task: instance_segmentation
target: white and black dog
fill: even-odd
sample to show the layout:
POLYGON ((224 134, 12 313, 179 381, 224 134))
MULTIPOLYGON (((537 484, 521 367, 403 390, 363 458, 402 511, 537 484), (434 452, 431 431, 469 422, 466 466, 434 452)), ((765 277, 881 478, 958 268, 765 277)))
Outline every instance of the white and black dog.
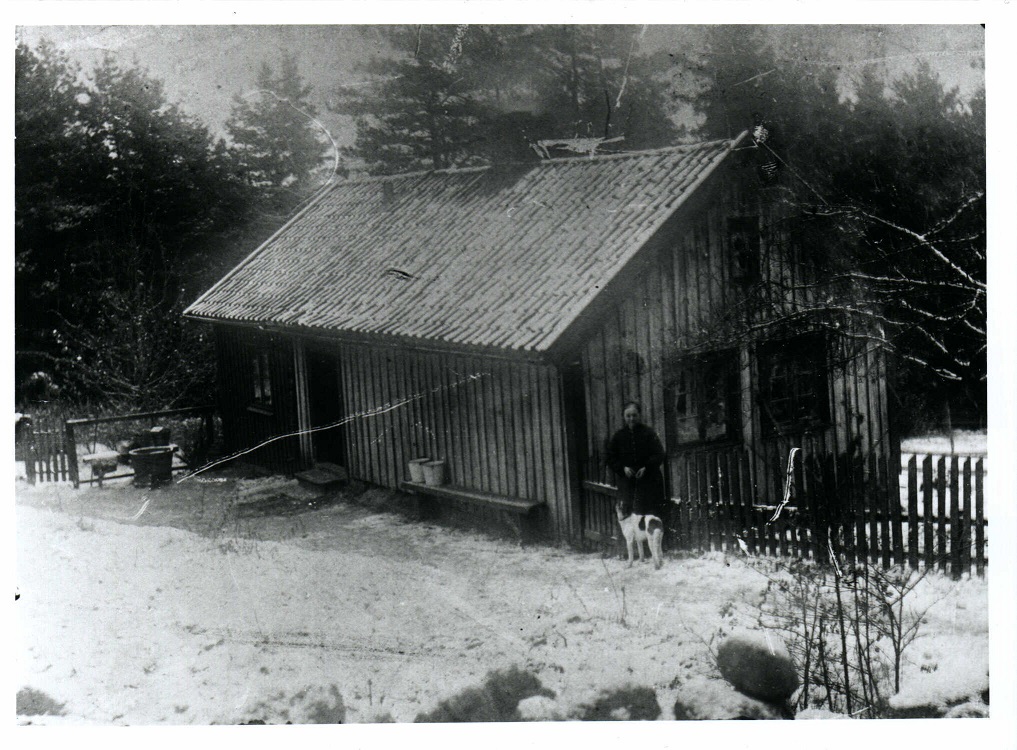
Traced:
POLYGON ((627 547, 629 567, 633 564, 634 552, 638 553, 639 560, 643 562, 643 541, 647 542, 656 569, 660 569, 663 563, 662 554, 663 524, 661 519, 653 515, 635 515, 623 500, 617 500, 616 505, 616 511, 618 519, 627 547))

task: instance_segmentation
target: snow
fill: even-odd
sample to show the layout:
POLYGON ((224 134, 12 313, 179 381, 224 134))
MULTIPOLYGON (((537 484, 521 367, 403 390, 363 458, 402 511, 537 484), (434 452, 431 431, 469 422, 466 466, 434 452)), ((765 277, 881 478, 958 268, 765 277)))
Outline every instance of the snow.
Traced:
POLYGON ((929 454, 947 454, 956 453, 962 455, 987 455, 987 430, 955 430, 951 432, 912 436, 901 440, 901 453, 929 454))
MULTIPOLYGON (((463 689, 481 684, 489 671, 517 666, 533 672, 556 696, 553 706, 530 706, 573 717, 605 690, 633 684, 653 688, 666 720, 683 686, 717 676, 709 652, 727 632, 756 626, 756 608, 767 580, 755 563, 717 553, 697 557, 669 556, 660 572, 647 563, 628 570, 622 558, 516 543, 419 521, 385 509, 399 506, 394 496, 376 489, 323 507, 273 505, 272 516, 237 514, 238 481, 228 476, 205 476, 151 491, 120 484, 74 490, 64 485, 19 486, 17 495, 18 685, 43 692, 65 707, 63 717, 20 717, 38 724, 198 724, 309 719, 317 707, 344 713, 346 722, 409 721, 463 689)), ((960 661, 988 652, 984 581, 973 579, 960 584, 931 575, 920 594, 934 603, 925 634, 913 647, 911 671, 956 685, 937 694, 969 690, 976 672, 960 661)))

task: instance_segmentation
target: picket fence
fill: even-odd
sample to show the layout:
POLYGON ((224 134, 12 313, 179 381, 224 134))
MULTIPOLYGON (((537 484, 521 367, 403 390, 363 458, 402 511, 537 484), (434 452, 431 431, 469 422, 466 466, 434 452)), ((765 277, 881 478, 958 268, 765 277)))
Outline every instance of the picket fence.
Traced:
MULTIPOLYGON (((207 451, 216 440, 215 408, 211 406, 199 406, 157 411, 75 419, 66 419, 59 415, 50 414, 32 417, 30 421, 23 422, 16 427, 15 448, 15 460, 24 464, 24 476, 31 485, 41 482, 70 482, 74 487, 99 481, 91 474, 90 467, 82 462, 83 457, 98 449, 108 450, 115 442, 114 437, 128 438, 158 424, 170 424, 175 428, 174 439, 178 441, 187 436, 181 434, 184 419, 201 419, 198 439, 199 445, 187 446, 207 451)), ((184 460, 175 459, 173 471, 183 470, 188 462, 200 454, 201 450, 191 450, 183 456, 184 460)), ((103 477, 107 480, 133 477, 133 471, 121 470, 103 477)))
MULTIPOLYGON (((987 522, 984 503, 985 457, 966 455, 909 455, 901 467, 888 458, 871 455, 862 460, 826 455, 800 455, 795 464, 790 500, 782 506, 779 492, 755 485, 759 458, 741 447, 718 451, 702 451, 671 457, 667 474, 670 501, 662 512, 667 528, 666 541, 671 550, 720 551, 737 555, 786 557, 853 564, 866 562, 883 566, 906 565, 912 568, 934 568, 958 576, 968 573, 983 575, 988 562, 987 522)), ((615 488, 601 481, 584 481, 583 521, 585 537, 593 542, 618 544, 620 535, 614 511, 615 488)))
POLYGON ((24 422, 16 428, 15 447, 15 461, 24 462, 25 476, 30 483, 43 482, 70 481, 71 461, 65 449, 64 422, 59 416, 48 415, 33 418, 31 422, 24 422))

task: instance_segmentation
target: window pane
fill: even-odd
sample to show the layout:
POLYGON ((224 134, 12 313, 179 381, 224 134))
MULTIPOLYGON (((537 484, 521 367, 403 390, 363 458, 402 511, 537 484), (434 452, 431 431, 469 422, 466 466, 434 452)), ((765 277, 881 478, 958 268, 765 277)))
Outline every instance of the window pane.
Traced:
POLYGON ((763 420, 773 428, 820 422, 826 419, 826 345, 822 335, 810 334, 769 345, 760 351, 761 405, 763 420))
POLYGON ((263 403, 270 404, 272 393, 270 372, 269 365, 269 358, 267 353, 262 353, 262 391, 261 395, 263 403))
POLYGON ((737 437, 738 426, 735 417, 738 413, 737 372, 738 354, 732 350, 686 359, 675 374, 671 404, 674 434, 671 438, 678 443, 691 443, 737 437))

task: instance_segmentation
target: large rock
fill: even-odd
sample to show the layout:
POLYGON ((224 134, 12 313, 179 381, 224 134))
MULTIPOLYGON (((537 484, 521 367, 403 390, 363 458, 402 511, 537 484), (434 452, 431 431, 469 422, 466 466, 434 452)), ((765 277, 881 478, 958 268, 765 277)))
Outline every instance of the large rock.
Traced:
POLYGON ((345 722, 346 712, 344 702, 337 686, 333 684, 326 687, 321 685, 308 686, 294 692, 280 691, 257 703, 244 714, 251 717, 242 723, 251 724, 341 724, 345 722))
POLYGON ((944 718, 987 718, 989 715, 989 706, 979 701, 971 701, 951 707, 944 715, 944 718))
POLYGON ((786 702, 799 686, 799 679, 792 661, 780 639, 775 636, 768 638, 762 634, 751 631, 731 635, 718 648, 717 665, 722 675, 738 690, 746 695, 766 702, 782 704, 786 702))
POLYGON ((655 692, 651 687, 627 685, 603 691, 592 705, 582 706, 579 718, 583 721, 653 721, 659 718, 661 711, 655 692))
POLYGON ((543 686, 538 677, 514 666, 506 670, 489 672, 483 684, 477 687, 468 688, 453 696, 440 702, 434 710, 416 715, 415 722, 422 723, 499 722, 520 721, 519 705, 525 699, 535 696, 554 697, 554 693, 543 686))
POLYGON ((788 710, 783 706, 770 704, 744 695, 722 680, 699 677, 684 683, 680 688, 674 708, 675 720, 776 720, 793 718, 788 710))
POLYGON ((520 701, 517 706, 517 712, 521 721, 559 721, 563 718, 557 702, 553 698, 543 695, 534 695, 520 701))

